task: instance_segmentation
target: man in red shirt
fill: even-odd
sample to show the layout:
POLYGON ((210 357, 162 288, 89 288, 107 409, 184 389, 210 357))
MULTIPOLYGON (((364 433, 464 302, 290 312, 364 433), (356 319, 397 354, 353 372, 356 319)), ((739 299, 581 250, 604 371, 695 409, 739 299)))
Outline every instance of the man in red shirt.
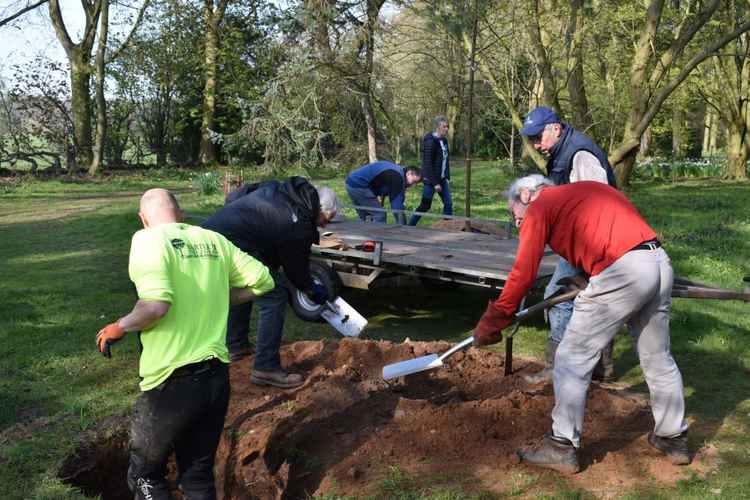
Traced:
POLYGON ((502 338, 501 331, 512 323, 515 311, 533 283, 546 245, 577 268, 590 276, 588 285, 575 300, 573 313, 555 357, 553 378, 556 403, 552 413, 553 425, 537 447, 519 450, 519 458, 528 463, 570 473, 579 472, 577 450, 580 446, 587 390, 601 351, 623 324, 627 323, 637 349, 639 359, 650 393, 655 426, 648 438, 650 444, 668 456, 673 463, 682 465, 690 462, 687 444, 687 424, 684 419, 684 398, 681 374, 669 350, 669 316, 673 275, 670 259, 656 238, 656 234, 622 193, 604 184, 589 181, 557 186, 539 174, 517 179, 508 190, 509 207, 519 228, 519 246, 515 262, 499 298, 490 303, 474 330, 474 343, 479 346, 499 342, 502 338))

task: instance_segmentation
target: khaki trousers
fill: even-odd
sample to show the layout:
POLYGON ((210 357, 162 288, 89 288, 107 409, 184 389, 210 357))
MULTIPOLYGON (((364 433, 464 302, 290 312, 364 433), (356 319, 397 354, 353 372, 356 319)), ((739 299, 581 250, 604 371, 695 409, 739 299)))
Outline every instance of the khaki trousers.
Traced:
POLYGON ((556 354, 554 366, 554 390, 556 403, 552 413, 554 435, 569 439, 576 447, 580 448, 587 391, 593 370, 603 350, 623 324, 627 324, 635 344, 640 364, 650 392, 652 412, 655 420, 654 434, 663 437, 674 437, 688 428, 684 418, 685 407, 681 374, 670 352, 669 319, 673 273, 669 257, 661 247, 653 250, 635 250, 628 252, 598 275, 590 278, 588 287, 576 297, 572 316, 556 354))

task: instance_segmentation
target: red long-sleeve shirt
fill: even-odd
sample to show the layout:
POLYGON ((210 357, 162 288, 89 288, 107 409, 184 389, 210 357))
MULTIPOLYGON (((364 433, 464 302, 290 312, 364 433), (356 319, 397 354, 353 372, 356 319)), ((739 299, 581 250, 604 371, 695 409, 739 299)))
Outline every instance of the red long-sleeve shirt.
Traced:
POLYGON ((520 229, 518 250, 513 267, 498 299, 490 304, 477 326, 477 330, 498 332, 513 322, 513 316, 519 304, 534 282, 546 244, 573 266, 592 276, 601 272, 627 252, 639 244, 656 238, 656 233, 643 219, 633 205, 622 193, 607 185, 591 181, 583 181, 571 184, 544 188, 527 209, 520 229))

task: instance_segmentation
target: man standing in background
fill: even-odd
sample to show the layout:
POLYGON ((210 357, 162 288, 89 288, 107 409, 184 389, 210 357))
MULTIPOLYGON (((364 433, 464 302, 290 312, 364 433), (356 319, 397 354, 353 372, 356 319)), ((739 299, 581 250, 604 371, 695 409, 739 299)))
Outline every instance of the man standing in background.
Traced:
MULTIPOLYGON (((588 137, 567 124, 562 123, 556 112, 549 107, 538 107, 529 113, 519 134, 527 137, 535 149, 548 157, 547 169, 549 177, 557 186, 582 181, 595 181, 616 187, 614 173, 608 161, 606 153, 588 137)), ((551 380, 555 354, 564 334, 573 311, 573 301, 566 301, 555 305, 549 309, 548 315, 550 326, 550 332, 546 353, 547 367, 538 373, 524 376, 525 380, 531 383, 547 382, 551 380)), ((562 288, 557 284, 560 279, 583 273, 560 256, 557 266, 544 294, 545 299, 557 293, 562 288)), ((601 358, 594 371, 594 380, 611 380, 614 375, 612 352, 614 339, 603 349, 601 358)))
POLYGON ((449 151, 447 136, 449 128, 446 116, 438 116, 433 119, 434 131, 429 132, 424 136, 422 144, 422 171, 424 179, 422 199, 414 214, 409 221, 409 225, 416 226, 421 217, 418 213, 424 213, 430 210, 434 193, 438 193, 443 202, 443 215, 453 215, 452 198, 449 183, 450 176, 449 151))

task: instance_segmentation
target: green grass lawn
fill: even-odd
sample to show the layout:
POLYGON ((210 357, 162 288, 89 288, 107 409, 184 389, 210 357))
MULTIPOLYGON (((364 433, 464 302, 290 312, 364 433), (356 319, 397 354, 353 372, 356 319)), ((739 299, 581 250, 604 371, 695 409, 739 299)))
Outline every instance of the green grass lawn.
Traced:
MULTIPOLYGON (((137 353, 134 337, 117 344, 109 361, 95 351, 94 334, 105 324, 130 310, 135 296, 126 272, 130 237, 141 226, 136 213, 138 197, 145 188, 160 186, 175 189, 183 206, 196 222, 222 204, 221 194, 202 198, 190 190, 190 176, 157 170, 144 175, 117 177, 101 183, 24 182, 0 193, 0 347, 0 499, 35 498, 57 499, 82 497, 56 478, 56 471, 82 431, 96 427, 107 416, 129 410, 137 391, 137 353)), ((637 490, 622 492, 626 498, 750 498, 750 316, 747 303, 676 299, 672 317, 672 346, 685 381, 693 450, 708 443, 720 451, 719 467, 705 479, 694 477, 669 490, 650 484, 647 477, 637 490)), ((685 182, 637 184, 627 193, 658 232, 679 275, 729 288, 740 288, 742 275, 750 274, 750 184, 691 179, 685 182)), ((347 291, 347 300, 369 318, 368 336, 395 340, 436 338, 456 340, 465 335, 485 308, 487 293, 441 291, 425 307, 427 290, 347 291)), ((511 177, 506 165, 484 162, 473 171, 472 216, 504 218, 503 190, 511 177)), ((422 491, 401 471, 396 470, 380 488, 388 498, 463 498, 459 483, 422 491)), ((639 389, 646 389, 628 338, 618 337, 615 367, 619 376, 639 389)), ((523 327, 515 342, 518 355, 541 355, 545 339, 545 326, 538 321, 523 327)), ((290 312, 286 340, 313 339, 333 336, 328 326, 300 322, 290 312)), ((455 166, 452 188, 457 215, 464 213, 463 170, 455 166)), ((550 497, 587 498, 561 478, 559 487, 548 492, 550 497)), ((530 475, 510 491, 522 498, 535 480, 530 475)), ((341 178, 320 180, 345 196, 341 178)), ((416 207, 421 188, 409 190, 408 207, 416 207)), ((442 207, 436 196, 432 211, 442 207)))

